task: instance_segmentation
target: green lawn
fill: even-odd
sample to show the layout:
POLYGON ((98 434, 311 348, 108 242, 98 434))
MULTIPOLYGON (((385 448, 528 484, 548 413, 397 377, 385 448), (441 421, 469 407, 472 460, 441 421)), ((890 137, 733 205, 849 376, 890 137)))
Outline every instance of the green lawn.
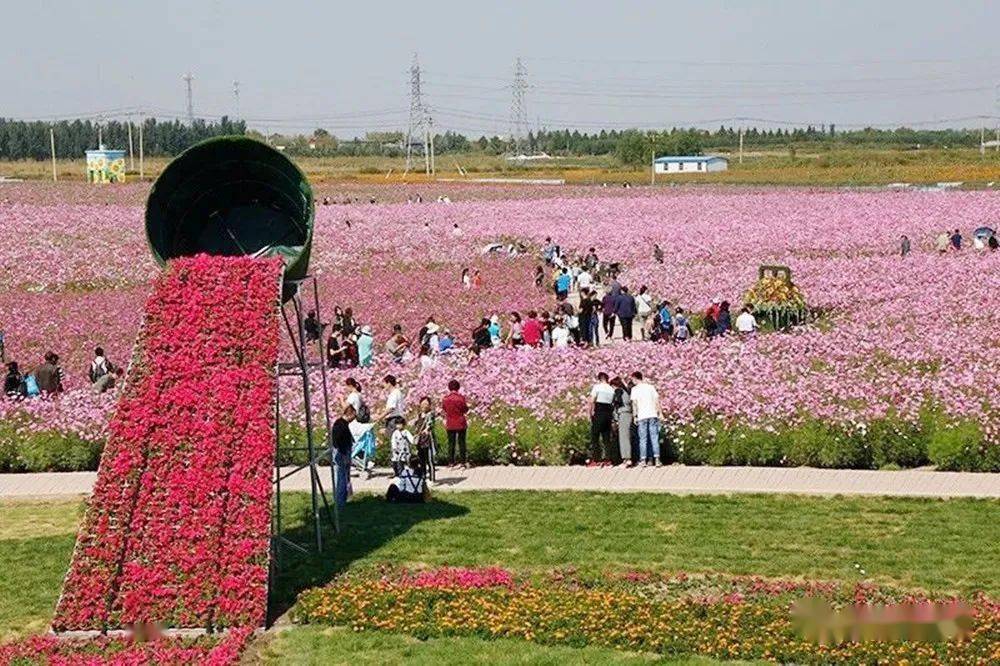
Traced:
MULTIPOLYGON (((422 641, 405 635, 381 633, 354 633, 346 629, 307 626, 286 630, 258 645, 256 654, 265 664, 276 664, 376 666, 429 665, 440 666, 489 665, 607 665, 612 666, 683 665, 703 665, 720 663, 711 659, 697 658, 680 659, 597 648, 577 648, 544 646, 516 640, 485 640, 473 638, 445 638, 422 641)), ((748 662, 726 662, 731 664, 748 662)))
MULTIPOLYGON (((423 506, 391 506, 372 496, 355 498, 344 512, 342 534, 330 537, 329 550, 322 558, 308 559, 284 551, 283 569, 275 591, 275 615, 287 609, 299 591, 323 583, 348 566, 384 562, 415 565, 499 565, 526 572, 572 566, 585 571, 640 569, 813 577, 849 581, 861 579, 857 563, 871 580, 930 590, 1000 594, 1000 501, 770 496, 679 496, 652 494, 495 492, 442 494, 423 506)), ((80 502, 40 503, 0 503, 0 641, 46 630, 73 547, 75 528, 81 514, 80 502)), ((395 663, 398 647, 407 646, 417 663, 435 661, 459 644, 477 659, 494 663, 500 653, 511 663, 556 663, 608 663, 603 650, 566 650, 465 639, 416 643, 402 637, 345 635, 325 638, 320 628, 295 628, 264 646, 301 653, 303 661, 334 663, 349 653, 356 663, 395 663), (341 645, 348 639, 359 642, 360 654, 341 645)), ((285 496, 285 519, 296 539, 308 504, 305 494, 285 496)), ((622 655, 623 663, 640 663, 652 659, 641 655, 622 655)))

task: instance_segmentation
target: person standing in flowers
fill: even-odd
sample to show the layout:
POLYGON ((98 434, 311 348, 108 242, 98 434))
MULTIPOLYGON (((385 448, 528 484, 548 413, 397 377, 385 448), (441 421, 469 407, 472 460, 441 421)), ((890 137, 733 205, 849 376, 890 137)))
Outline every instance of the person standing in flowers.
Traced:
POLYGON ((44 356, 44 361, 34 372, 35 381, 39 391, 43 394, 54 395, 63 392, 63 374, 59 364, 59 356, 53 352, 49 351, 44 356))
POLYGON ((593 386, 590 393, 590 404, 589 408, 591 424, 590 435, 590 458, 592 462, 610 460, 615 464, 620 463, 621 459, 616 462, 619 446, 612 447, 612 434, 614 389, 608 382, 609 377, 604 371, 597 374, 597 381, 593 386))
POLYGON ((957 251, 961 250, 963 238, 961 233, 959 229, 955 229, 950 238, 950 242, 953 249, 957 251))
POLYGON ((729 334, 732 328, 730 305, 728 301, 724 301, 720 304, 716 322, 716 335, 723 336, 729 334))
POLYGON ((736 329, 739 334, 743 336, 750 335, 756 332, 757 328, 757 322, 749 306, 744 306, 741 312, 737 317, 736 322, 736 329))
POLYGON ((465 397, 460 392, 461 385, 457 379, 451 379, 448 385, 448 394, 442 399, 441 407, 445 417, 445 422, 449 451, 449 465, 453 467, 456 465, 456 445, 458 449, 460 465, 464 468, 467 464, 467 436, 468 424, 467 417, 469 406, 465 397))
POLYGON ((505 345, 509 347, 519 347, 524 345, 523 326, 521 317, 519 313, 515 311, 510 314, 510 326, 505 341, 505 345))
POLYGON ((568 296, 569 291, 572 283, 572 279, 567 268, 562 268, 555 281, 555 292, 557 300, 565 300, 568 296))
POLYGON ((523 343, 527 346, 534 347, 540 346, 543 336, 543 328, 541 323, 537 318, 537 312, 533 310, 528 312, 527 318, 523 321, 522 330, 523 343))
POLYGON ((687 316, 683 308, 677 306, 673 320, 673 334, 674 340, 682 342, 690 338, 691 333, 690 326, 687 316))
POLYGON ((946 231, 942 231, 936 238, 935 243, 936 250, 941 254, 945 254, 948 250, 950 239, 949 235, 946 231))
POLYGON ((664 263, 664 253, 658 244, 654 243, 653 250, 654 261, 660 264, 664 263))
POLYGON ((900 253, 901 257, 905 257, 909 255, 911 250, 911 244, 910 240, 907 235, 902 235, 900 241, 900 253))
POLYGON ((330 436, 330 445, 334 453, 334 462, 336 470, 336 489, 335 500, 338 507, 343 508, 352 493, 350 478, 350 464, 354 441, 350 428, 350 423, 356 419, 356 409, 350 404, 343 406, 342 415, 335 420, 331 427, 330 436))
POLYGON ((534 283, 536 288, 540 289, 544 288, 545 275, 543 266, 539 264, 536 268, 534 276, 534 283))
POLYGON ((656 388, 644 378, 642 372, 637 371, 632 374, 635 385, 630 392, 634 419, 638 428, 639 446, 639 457, 646 466, 660 466, 660 453, 659 436, 662 413, 656 388))
POLYGON ((462 287, 467 290, 471 288, 471 279, 470 274, 468 268, 463 268, 461 274, 461 279, 460 277, 462 287))
POLYGON ((410 341, 402 334, 402 328, 400 324, 393 325, 393 333, 386 345, 386 351, 388 351, 393 362, 401 364, 406 362, 411 357, 409 351, 410 341))
POLYGON ((370 326, 366 325, 361 328, 360 334, 358 335, 356 344, 358 360, 358 367, 369 367, 373 364, 374 348, 374 339, 373 332, 370 326))

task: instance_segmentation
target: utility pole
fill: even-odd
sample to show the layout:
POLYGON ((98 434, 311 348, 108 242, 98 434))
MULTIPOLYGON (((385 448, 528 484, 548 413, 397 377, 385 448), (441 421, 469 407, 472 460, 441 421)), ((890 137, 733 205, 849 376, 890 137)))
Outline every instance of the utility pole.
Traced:
POLYGON ((529 130, 525 98, 526 92, 528 87, 526 78, 527 72, 520 58, 517 58, 515 63, 510 114, 510 133, 513 144, 514 153, 517 154, 526 141, 529 130))
POLYGON ((50 126, 50 145, 52 166, 52 170, 53 182, 57 182, 57 178, 56 155, 55 150, 54 129, 50 126))
POLYGON ((435 157, 434 140, 433 119, 428 116, 428 132, 429 154, 430 157, 429 162, 429 168, 428 173, 432 175, 435 174, 435 157))
POLYGON ((193 99, 192 82, 194 78, 192 74, 189 72, 182 77, 186 84, 187 110, 188 121, 191 126, 194 122, 193 99))
POLYGON ((651 159, 651 186, 655 185, 655 168, 656 152, 653 148, 651 159))
POLYGON ((235 113, 234 120, 240 120, 240 93, 239 88, 240 84, 238 80, 233 80, 233 91, 235 106, 235 113))
POLYGON ((742 164, 743 162, 743 157, 744 135, 744 128, 741 124, 739 131, 739 163, 742 164))
POLYGON ((97 122, 98 138, 98 149, 103 150, 104 148, 102 136, 102 120, 99 119, 97 122))
POLYGON ((985 157, 985 120, 981 123, 980 142, 980 151, 981 157, 985 157))
POLYGON ((132 122, 130 114, 127 121, 128 125, 128 142, 129 146, 130 168, 129 170, 134 172, 135 167, 133 141, 132 122))
POLYGON ((418 137, 422 139, 425 161, 425 172, 430 173, 430 158, 428 140, 428 129, 429 117, 423 102, 421 87, 421 73, 417 53, 414 54, 410 70, 410 99, 409 122, 405 141, 406 145, 406 173, 411 169, 412 163, 413 141, 418 137))
POLYGON ((144 117, 140 114, 139 133, 139 176, 140 180, 144 180, 144 140, 143 136, 144 124, 144 117))

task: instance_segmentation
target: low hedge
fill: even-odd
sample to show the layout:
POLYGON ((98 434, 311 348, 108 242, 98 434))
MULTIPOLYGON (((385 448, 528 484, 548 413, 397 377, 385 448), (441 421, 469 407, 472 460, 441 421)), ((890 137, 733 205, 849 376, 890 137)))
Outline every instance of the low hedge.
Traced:
MULTIPOLYGON (((915 423, 892 415, 862 424, 836 424, 806 417, 789 426, 764 428, 729 422, 711 415, 700 415, 691 422, 664 422, 661 437, 662 462, 692 465, 807 466, 825 468, 870 469, 897 469, 932 465, 944 471, 1000 472, 1000 445, 989 442, 976 421, 952 419, 928 407, 915 423)), ((590 438, 589 420, 582 418, 542 421, 525 413, 510 410, 494 412, 487 420, 471 418, 467 444, 470 464, 547 465, 577 462, 588 455, 590 438)), ((9 423, 0 425, 0 472, 86 471, 97 467, 103 443, 86 440, 69 433, 28 429, 9 423)), ((285 424, 279 458, 282 465, 306 463, 306 452, 288 447, 305 446, 305 430, 296 424, 285 424)), ((437 424, 438 462, 447 461, 447 438, 442 424, 437 424)), ((382 440, 377 449, 376 463, 388 464, 389 448, 382 440)), ((326 431, 317 428, 316 441, 321 447, 326 431)))

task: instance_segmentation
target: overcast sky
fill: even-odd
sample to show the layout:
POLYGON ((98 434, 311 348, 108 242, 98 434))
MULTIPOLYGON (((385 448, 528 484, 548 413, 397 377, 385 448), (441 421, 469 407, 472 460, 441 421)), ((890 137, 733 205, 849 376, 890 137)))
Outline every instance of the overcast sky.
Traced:
POLYGON ((240 81, 240 115, 262 130, 310 130, 319 125, 342 137, 367 129, 404 129, 408 108, 409 68, 414 52, 419 53, 425 98, 438 128, 473 134, 509 132, 514 60, 521 56, 528 73, 527 112, 530 125, 587 129, 683 125, 766 124, 759 119, 794 123, 879 124, 934 122, 940 125, 979 127, 981 115, 996 115, 1000 78, 1000 0, 839 0, 635 2, 625 0, 408 2, 213 0, 111 1, 36 0, 4 3, 0 58, 0 116, 24 118, 61 117, 137 108, 162 117, 182 117, 186 106, 183 73, 194 74, 194 115, 208 117, 236 113, 232 81, 240 81))

